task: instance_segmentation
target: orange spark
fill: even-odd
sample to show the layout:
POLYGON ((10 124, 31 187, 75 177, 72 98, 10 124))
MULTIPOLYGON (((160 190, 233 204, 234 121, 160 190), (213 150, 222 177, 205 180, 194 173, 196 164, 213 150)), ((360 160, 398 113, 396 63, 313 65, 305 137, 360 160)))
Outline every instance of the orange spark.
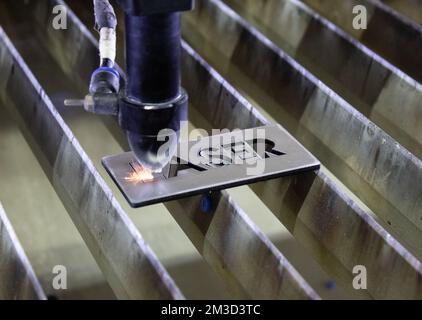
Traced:
POLYGON ((130 163, 131 169, 132 167, 132 172, 126 177, 125 178, 126 181, 132 182, 136 184, 144 182, 149 182, 154 180, 154 177, 152 173, 138 164, 134 163, 130 163))

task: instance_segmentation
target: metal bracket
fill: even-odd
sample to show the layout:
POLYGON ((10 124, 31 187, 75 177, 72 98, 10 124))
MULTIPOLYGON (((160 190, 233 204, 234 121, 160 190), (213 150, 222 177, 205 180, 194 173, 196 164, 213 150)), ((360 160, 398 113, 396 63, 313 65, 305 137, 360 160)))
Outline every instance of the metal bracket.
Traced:
POLYGON ((284 129, 277 125, 224 133, 191 141, 181 142, 176 155, 166 170, 159 174, 151 174, 143 170, 136 162, 134 154, 130 152, 114 156, 103 157, 102 163, 132 207, 139 207, 190 196, 229 188, 308 171, 319 169, 320 165, 317 159, 302 146, 288 133, 284 129))

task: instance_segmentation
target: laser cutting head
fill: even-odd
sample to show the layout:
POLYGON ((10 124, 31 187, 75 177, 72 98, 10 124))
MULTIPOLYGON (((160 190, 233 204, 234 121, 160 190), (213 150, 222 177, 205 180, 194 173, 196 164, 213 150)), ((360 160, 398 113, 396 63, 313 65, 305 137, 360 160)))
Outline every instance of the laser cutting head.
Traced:
POLYGON ((100 34, 100 67, 91 76, 90 93, 83 101, 67 100, 66 105, 83 105, 87 111, 97 114, 118 116, 118 123, 126 133, 130 147, 134 153, 140 165, 151 171, 160 171, 169 163, 176 151, 181 129, 181 122, 187 121, 188 96, 181 86, 181 35, 180 12, 193 9, 194 0, 118 0, 125 13, 126 63, 126 76, 123 76, 115 65, 116 47, 116 32, 117 18, 109 0, 94 0, 96 27, 100 34))
POLYGON ((140 165, 149 170, 155 172, 161 171, 170 161, 176 152, 182 126, 187 121, 188 113, 188 94, 182 89, 180 94, 177 98, 165 103, 151 104, 143 104, 131 98, 122 99, 119 108, 119 124, 126 131, 129 144, 137 159, 140 165))
POLYGON ((180 133, 183 123, 187 122, 188 106, 188 95, 182 90, 182 94, 176 99, 167 103, 143 105, 139 103, 135 104, 128 102, 132 99, 124 99, 121 104, 119 116, 120 126, 126 130, 126 134, 131 149, 140 165, 147 170, 154 172, 161 172, 164 167, 171 161, 176 152, 180 137, 180 133))
POLYGON ((143 167, 155 172, 160 171, 168 164, 176 152, 181 126, 181 121, 187 121, 187 112, 188 98, 186 93, 181 87, 181 35, 180 12, 193 9, 194 0, 159 0, 155 1, 139 0, 120 0, 119 2, 125 12, 126 60, 127 81, 123 100, 120 106, 119 122, 121 127, 127 131, 127 135, 130 146, 138 161, 143 167))

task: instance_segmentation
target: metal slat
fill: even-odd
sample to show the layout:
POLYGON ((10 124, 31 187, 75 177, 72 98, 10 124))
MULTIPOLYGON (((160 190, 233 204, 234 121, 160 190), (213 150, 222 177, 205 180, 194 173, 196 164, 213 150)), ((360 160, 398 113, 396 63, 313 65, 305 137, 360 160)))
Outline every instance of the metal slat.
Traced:
POLYGON ((391 7, 395 10, 406 16, 413 21, 417 23, 422 24, 422 1, 418 0, 382 0, 385 4, 391 7))
POLYGON ((330 1, 310 0, 301 0, 314 8, 358 39, 361 42, 384 57, 418 82, 422 84, 422 59, 420 53, 422 50, 422 26, 410 20, 389 7, 378 0, 365 0, 361 1, 351 0, 334 0, 330 1), (355 5, 363 5, 367 8, 368 16, 368 25, 366 30, 354 30, 352 22, 355 16, 352 9, 355 5), (390 41, 394 38, 394 42, 390 41))
POLYGON ((322 172, 316 178, 308 177, 308 184, 298 179, 286 179, 251 186, 257 194, 294 236, 299 240, 316 256, 318 261, 327 266, 330 273, 334 274, 341 283, 348 283, 351 291, 353 277, 351 273, 356 265, 366 266, 368 278, 368 291, 375 299, 420 299, 422 295, 422 284, 421 280, 422 268, 421 262, 413 256, 395 239, 388 232, 338 188, 333 181, 322 172))
POLYGON ((383 129, 402 145, 418 157, 422 159, 422 129, 418 121, 422 116, 421 110, 422 104, 422 86, 384 59, 324 18, 302 2, 298 0, 282 0, 258 1, 224 0, 247 20, 322 81, 333 89, 346 100, 376 124, 383 129), (290 27, 293 20, 295 26, 290 27))
POLYGON ((13 299, 20 300, 45 300, 46 296, 18 239, 8 218, 0 202, 0 300, 9 300, 13 299))
MULTIPOLYGON (((214 45, 221 44, 225 50, 213 61, 229 80, 234 80, 244 90, 254 91, 248 82, 252 81, 268 92, 284 106, 289 106, 287 110, 272 110, 282 124, 286 125, 309 149, 319 155, 322 141, 326 148, 338 148, 328 157, 319 158, 329 164, 357 154, 352 160, 363 158, 356 172, 366 172, 377 175, 384 170, 391 172, 391 165, 384 161, 385 169, 380 168, 381 161, 376 172, 370 170, 375 163, 370 161, 368 151, 379 149, 379 158, 392 159, 388 156, 393 153, 393 158, 403 166, 401 180, 411 166, 420 173, 420 162, 402 149, 388 136, 310 74, 258 32, 246 24, 232 11, 218 1, 211 0, 206 2, 200 0, 194 13, 197 23, 213 39, 219 39, 214 45), (362 134, 364 138, 361 144, 355 143, 362 134), (231 61, 224 60, 223 55, 231 56, 231 61), (241 76, 252 80, 240 82, 241 76), (300 100, 308 96, 309 102, 300 100), (285 118, 294 120, 289 123, 285 118)), ((368 273, 375 283, 369 291, 376 298, 390 297, 395 294, 410 298, 421 297, 421 263, 395 241, 391 241, 391 236, 379 225, 368 211, 361 210, 352 198, 340 191, 340 187, 322 172, 315 177, 308 179, 297 179, 298 190, 302 190, 307 202, 297 200, 297 192, 285 194, 271 187, 271 182, 265 182, 267 196, 259 194, 276 214, 280 211, 270 203, 276 203, 287 208, 292 205, 290 221, 297 221, 297 213, 306 210, 310 216, 320 217, 321 200, 326 202, 325 213, 327 221, 337 221, 337 214, 347 215, 355 224, 361 224, 367 234, 363 235, 359 229, 347 229, 348 225, 338 224, 335 233, 338 238, 328 247, 323 225, 313 224, 312 238, 295 234, 298 240, 311 250, 320 262, 328 269, 349 278, 345 283, 351 284, 352 266, 361 264, 368 267, 368 273), (411 280, 404 285, 391 276, 391 267, 398 274, 406 274, 411 280), (367 253, 359 255, 355 252, 365 252, 361 243, 370 243, 381 252, 369 248, 367 253), (385 265, 386 256, 393 261, 401 261, 390 265, 385 265), (349 250, 338 251, 336 245, 341 248, 347 244, 349 250), (389 288, 379 292, 376 287, 389 288), (332 264, 329 260, 336 261, 338 266, 332 264), (324 260, 330 254, 333 259, 324 260), (329 206, 335 202, 339 206, 329 206), (321 256, 320 251, 328 253, 321 256)), ((193 76, 189 70, 198 70, 199 56, 196 62, 185 61, 185 85, 189 92, 196 92, 191 96, 193 103, 198 99, 200 111, 204 117, 210 120, 214 128, 220 127, 219 119, 223 118, 221 125, 230 129, 247 123, 251 116, 247 111, 240 114, 239 109, 252 110, 251 106, 243 99, 239 101, 220 85, 203 71, 200 75, 193 76), (233 127, 227 122, 233 119, 233 127)), ((395 226, 402 227, 406 233, 400 234, 400 240, 414 231, 411 239, 415 245, 420 237, 419 229, 397 213, 395 226)), ((417 194, 421 189, 415 186, 417 173, 408 175, 411 183, 406 191, 408 195, 415 191, 414 202, 421 201, 417 194)), ((201 52, 212 51, 211 44, 199 43, 191 36, 192 43, 205 49, 201 52)), ((399 199, 403 190, 396 189, 394 200, 399 199)), ((351 179, 343 174, 340 178, 351 179)))
POLYGON ((35 79, 1 28, 0 32, 1 46, 1 76, 0 84, 3 102, 8 105, 20 124, 27 139, 34 148, 39 160, 71 216, 74 222, 117 296, 122 298, 167 299, 183 299, 183 296, 144 240, 130 219, 119 205, 100 175, 35 79))
POLYGON ((202 196, 187 198, 182 200, 165 203, 167 208, 189 237, 198 250, 210 264, 234 290, 237 297, 257 299, 318 299, 318 296, 289 262, 236 204, 226 191, 211 194, 213 209, 205 214, 201 209, 202 196))

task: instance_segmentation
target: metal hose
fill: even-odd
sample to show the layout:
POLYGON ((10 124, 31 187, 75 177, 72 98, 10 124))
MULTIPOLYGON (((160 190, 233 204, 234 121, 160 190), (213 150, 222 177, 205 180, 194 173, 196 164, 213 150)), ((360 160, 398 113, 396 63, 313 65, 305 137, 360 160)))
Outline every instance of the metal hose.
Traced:
POLYGON ((116 34, 117 20, 115 12, 112 6, 108 0, 94 0, 95 27, 100 34, 100 39, 99 44, 100 50, 101 64, 100 62, 101 67, 108 67, 110 68, 114 66, 116 55, 116 34))

